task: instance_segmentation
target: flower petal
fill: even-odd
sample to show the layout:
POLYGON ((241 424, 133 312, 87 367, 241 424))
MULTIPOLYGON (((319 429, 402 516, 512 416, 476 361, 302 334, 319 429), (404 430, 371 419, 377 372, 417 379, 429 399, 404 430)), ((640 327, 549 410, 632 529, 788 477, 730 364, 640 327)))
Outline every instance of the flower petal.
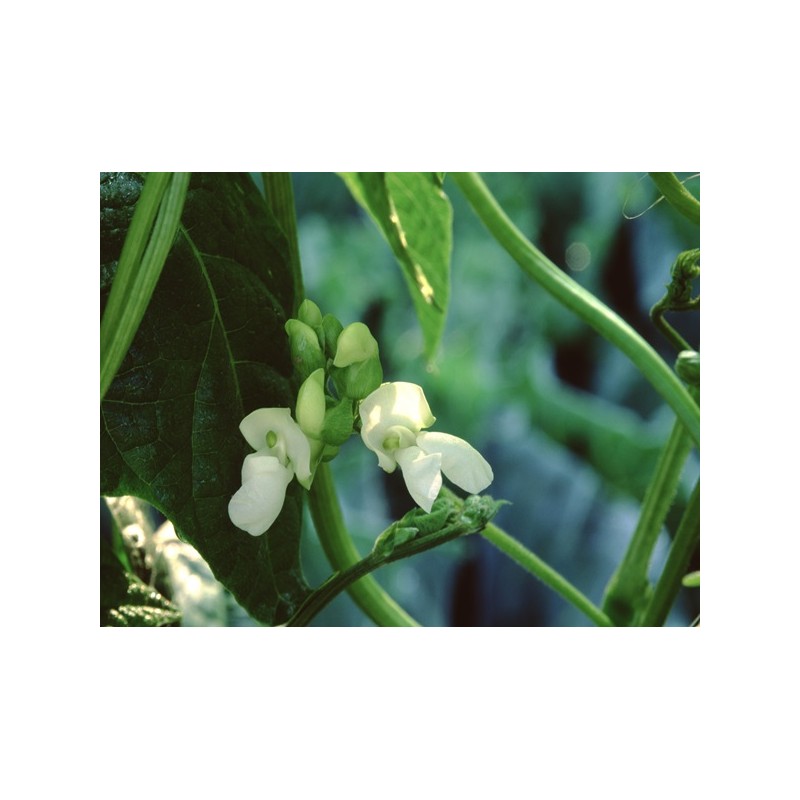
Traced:
POLYGON ((493 480, 493 471, 488 463, 477 450, 464 440, 446 433, 424 432, 417 435, 417 444, 426 454, 441 454, 441 468, 446 477, 455 484, 471 494, 478 494, 490 485, 493 480))
POLYGON ((441 456, 437 454, 426 455, 420 448, 414 446, 396 451, 397 462, 401 468, 407 488, 415 502, 427 512, 430 513, 433 503, 438 495, 442 485, 441 468, 441 456))
POLYGON ((291 422, 291 414, 289 408, 261 408, 252 412, 245 417, 240 424, 240 430, 249 445, 256 451, 263 449, 266 445, 266 436, 271 431, 277 433, 279 429, 286 425, 287 420, 291 422))
POLYGON ((291 420, 291 425, 280 431, 286 443, 286 449, 289 461, 299 481, 306 481, 313 475, 310 464, 311 454, 309 441, 298 425, 291 420))
POLYGON ((243 474, 248 476, 241 487, 230 500, 228 509, 230 518, 233 524, 253 536, 261 535, 270 528, 280 513, 285 499, 286 488, 292 477, 292 471, 282 466, 275 457, 252 454, 246 457, 243 467, 243 474))
POLYGON ((247 442, 257 451, 262 451, 266 446, 267 454, 277 457, 283 466, 291 466, 299 480, 306 480, 311 476, 310 461, 310 446, 305 434, 292 418, 289 408, 265 408, 255 410, 241 421, 240 429, 247 442), (276 443, 272 446, 268 445, 266 436, 270 433, 276 434, 276 443))
POLYGON ((401 382, 383 384, 362 401, 359 408, 362 423, 361 436, 366 446, 378 455, 380 466, 387 471, 392 471, 395 466, 395 459, 384 445, 390 430, 399 426, 416 434, 423 428, 429 427, 435 421, 421 387, 414 384, 401 382))
POLYGON ((242 484, 257 476, 270 473, 281 473, 285 471, 289 472, 289 480, 291 480, 291 470, 280 463, 279 459, 270 453, 269 449, 265 448, 245 457, 242 467, 242 484))
MULTIPOLYGON (((381 449, 373 450, 377 454, 379 465, 386 473, 393 473, 397 466, 397 462, 393 454, 389 454, 381 449)), ((367 444, 368 447, 372 448, 367 444)))

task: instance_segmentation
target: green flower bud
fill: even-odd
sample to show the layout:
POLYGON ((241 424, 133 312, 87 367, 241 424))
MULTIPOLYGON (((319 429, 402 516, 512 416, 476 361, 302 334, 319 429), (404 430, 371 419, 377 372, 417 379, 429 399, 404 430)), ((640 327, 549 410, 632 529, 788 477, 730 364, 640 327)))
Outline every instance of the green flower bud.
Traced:
POLYGON ((301 386, 298 394, 295 412, 295 416, 299 427, 308 442, 310 451, 310 474, 305 480, 297 479, 305 489, 310 489, 315 471, 325 448, 325 443, 321 436, 325 418, 326 404, 324 389, 324 383, 325 373, 324 368, 318 368, 308 376, 301 386))
POLYGON ((325 352, 331 358, 335 357, 338 339, 344 328, 337 318, 330 314, 326 314, 322 321, 323 336, 325 352))
POLYGON ((684 350, 678 356, 675 365, 675 370, 678 375, 684 382, 693 386, 699 387, 700 383, 700 354, 694 351, 684 350))
POLYGON ((322 434, 326 413, 326 407, 324 389, 324 368, 318 368, 302 384, 298 393, 295 415, 297 421, 302 431, 309 438, 319 439, 322 434))
POLYGON ((682 579, 682 583, 684 587, 691 588, 700 588, 700 571, 697 571, 686 574, 682 579))
POLYGON ((294 367, 304 379, 316 370, 325 366, 325 359, 321 349, 317 335, 309 325, 297 319, 289 319, 285 325, 285 330, 289 336, 291 357, 294 367))
POLYGON ((334 360, 334 366, 343 368, 359 362, 363 362, 378 356, 378 345, 365 323, 355 322, 344 328, 337 340, 336 354, 334 360))
POLYGON ((323 317, 319 308, 312 300, 305 299, 301 304, 298 310, 298 319, 312 328, 316 328, 322 324, 323 317))

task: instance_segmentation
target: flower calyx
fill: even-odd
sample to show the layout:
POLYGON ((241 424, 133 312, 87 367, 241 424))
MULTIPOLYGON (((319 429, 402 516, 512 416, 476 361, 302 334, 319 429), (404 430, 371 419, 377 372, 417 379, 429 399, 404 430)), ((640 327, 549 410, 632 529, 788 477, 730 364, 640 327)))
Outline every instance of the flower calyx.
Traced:
POLYGON ((364 323, 355 322, 343 328, 337 339, 336 349, 331 368, 331 376, 340 395, 356 400, 362 399, 379 387, 383 379, 383 373, 379 355, 378 343, 364 323))

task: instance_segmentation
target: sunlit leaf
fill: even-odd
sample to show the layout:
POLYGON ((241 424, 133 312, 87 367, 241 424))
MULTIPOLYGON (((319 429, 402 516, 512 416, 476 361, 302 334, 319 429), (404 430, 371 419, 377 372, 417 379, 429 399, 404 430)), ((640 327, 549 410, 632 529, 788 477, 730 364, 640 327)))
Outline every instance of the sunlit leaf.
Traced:
POLYGON ((442 173, 389 172, 385 173, 339 173, 354 197, 373 219, 391 248, 402 270, 422 329, 427 358, 433 358, 442 335, 450 292, 450 261, 452 246, 452 207, 441 187, 442 173))

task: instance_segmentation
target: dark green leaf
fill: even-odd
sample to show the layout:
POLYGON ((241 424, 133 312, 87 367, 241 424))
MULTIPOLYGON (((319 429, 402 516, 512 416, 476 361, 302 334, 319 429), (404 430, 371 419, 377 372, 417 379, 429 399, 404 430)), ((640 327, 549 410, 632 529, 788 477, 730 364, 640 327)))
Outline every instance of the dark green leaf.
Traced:
POLYGON ((450 278, 450 260, 452 245, 452 207, 441 187, 440 173, 339 173, 358 203, 370 214, 392 249, 405 277, 423 333, 427 358, 432 359, 442 335, 449 298, 450 278))
MULTIPOLYGON (((242 418, 257 407, 293 407, 292 371, 284 325, 295 299, 288 243, 247 175, 198 173, 192 179, 179 232, 135 339, 101 405, 101 494, 134 495, 152 503, 173 522, 179 536, 197 548, 221 581, 253 617, 270 625, 287 619, 308 591, 298 560, 303 491, 296 482, 290 483, 282 513, 267 534, 253 538, 230 523, 227 504, 241 482, 241 462, 249 450, 237 427, 242 418)), ((141 180, 136 175, 113 173, 101 177, 101 309, 108 291, 141 180)))

